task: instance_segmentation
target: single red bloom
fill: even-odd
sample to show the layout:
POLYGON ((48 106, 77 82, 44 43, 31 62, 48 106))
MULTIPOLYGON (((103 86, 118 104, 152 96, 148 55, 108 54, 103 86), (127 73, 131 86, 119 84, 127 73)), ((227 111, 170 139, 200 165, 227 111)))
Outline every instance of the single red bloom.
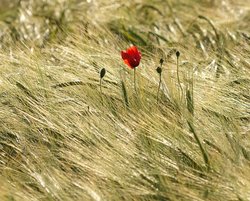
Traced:
POLYGON ((132 46, 125 51, 121 51, 121 55, 123 60, 124 60, 124 63, 128 65, 131 69, 133 69, 139 65, 140 64, 141 56, 141 52, 139 52, 136 46, 132 46))

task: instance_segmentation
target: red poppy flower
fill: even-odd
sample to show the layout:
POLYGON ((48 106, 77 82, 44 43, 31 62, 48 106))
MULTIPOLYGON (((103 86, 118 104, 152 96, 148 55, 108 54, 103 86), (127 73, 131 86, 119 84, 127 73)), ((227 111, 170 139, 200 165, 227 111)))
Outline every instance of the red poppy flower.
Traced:
POLYGON ((133 69, 139 65, 140 64, 141 54, 138 50, 136 46, 132 46, 125 51, 121 51, 121 55, 123 60, 124 60, 124 63, 128 65, 131 69, 133 69))

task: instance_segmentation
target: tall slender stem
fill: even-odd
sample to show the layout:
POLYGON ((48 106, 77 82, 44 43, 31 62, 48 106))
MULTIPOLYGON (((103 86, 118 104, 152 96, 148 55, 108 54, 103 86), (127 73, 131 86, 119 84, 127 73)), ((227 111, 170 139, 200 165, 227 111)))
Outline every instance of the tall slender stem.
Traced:
POLYGON ((102 80, 106 73, 106 69, 104 68, 102 68, 100 72, 100 91, 102 104, 103 104, 103 100, 102 91, 102 80))
POLYGON ((179 73, 179 56, 177 56, 177 74, 178 84, 181 90, 181 94, 183 94, 183 90, 180 82, 179 73))
POLYGON ((103 103, 102 90, 102 78, 100 78, 100 91, 102 103, 103 103))
POLYGON ((160 77, 159 84, 157 94, 157 105, 158 103, 159 98, 159 94, 161 83, 161 74, 159 75, 160 77))
POLYGON ((136 81, 136 68, 134 68, 134 86, 136 94, 137 94, 136 81))
POLYGON ((100 77, 100 91, 102 95, 102 79, 100 77))

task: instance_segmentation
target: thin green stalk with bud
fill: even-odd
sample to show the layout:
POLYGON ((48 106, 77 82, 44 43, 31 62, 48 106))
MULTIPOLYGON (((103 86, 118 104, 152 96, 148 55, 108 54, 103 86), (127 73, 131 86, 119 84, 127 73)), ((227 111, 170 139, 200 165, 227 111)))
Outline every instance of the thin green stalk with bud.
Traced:
POLYGON ((104 68, 102 68, 100 72, 100 84, 99 82, 100 88, 101 98, 102 100, 102 81, 106 73, 106 69, 104 68))
POLYGON ((178 84, 180 88, 181 92, 181 97, 183 93, 183 90, 180 82, 179 71, 179 62, 180 52, 178 51, 176 52, 177 62, 177 76, 178 84))
POLYGON ((162 79, 162 65, 164 61, 163 59, 160 59, 160 67, 156 67, 158 68, 156 70, 159 75, 159 81, 157 93, 157 105, 159 101, 159 95, 162 79))

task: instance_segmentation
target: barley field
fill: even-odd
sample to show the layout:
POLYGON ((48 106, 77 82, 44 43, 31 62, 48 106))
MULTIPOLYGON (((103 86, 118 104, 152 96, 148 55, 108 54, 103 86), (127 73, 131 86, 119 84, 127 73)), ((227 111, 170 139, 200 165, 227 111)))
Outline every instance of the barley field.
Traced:
POLYGON ((135 0, 131 1, 113 0, 0 0, 0 201, 250 201, 250 0, 135 0), (132 71, 123 61, 120 53, 132 45, 136 46, 141 53, 140 65, 132 71))

